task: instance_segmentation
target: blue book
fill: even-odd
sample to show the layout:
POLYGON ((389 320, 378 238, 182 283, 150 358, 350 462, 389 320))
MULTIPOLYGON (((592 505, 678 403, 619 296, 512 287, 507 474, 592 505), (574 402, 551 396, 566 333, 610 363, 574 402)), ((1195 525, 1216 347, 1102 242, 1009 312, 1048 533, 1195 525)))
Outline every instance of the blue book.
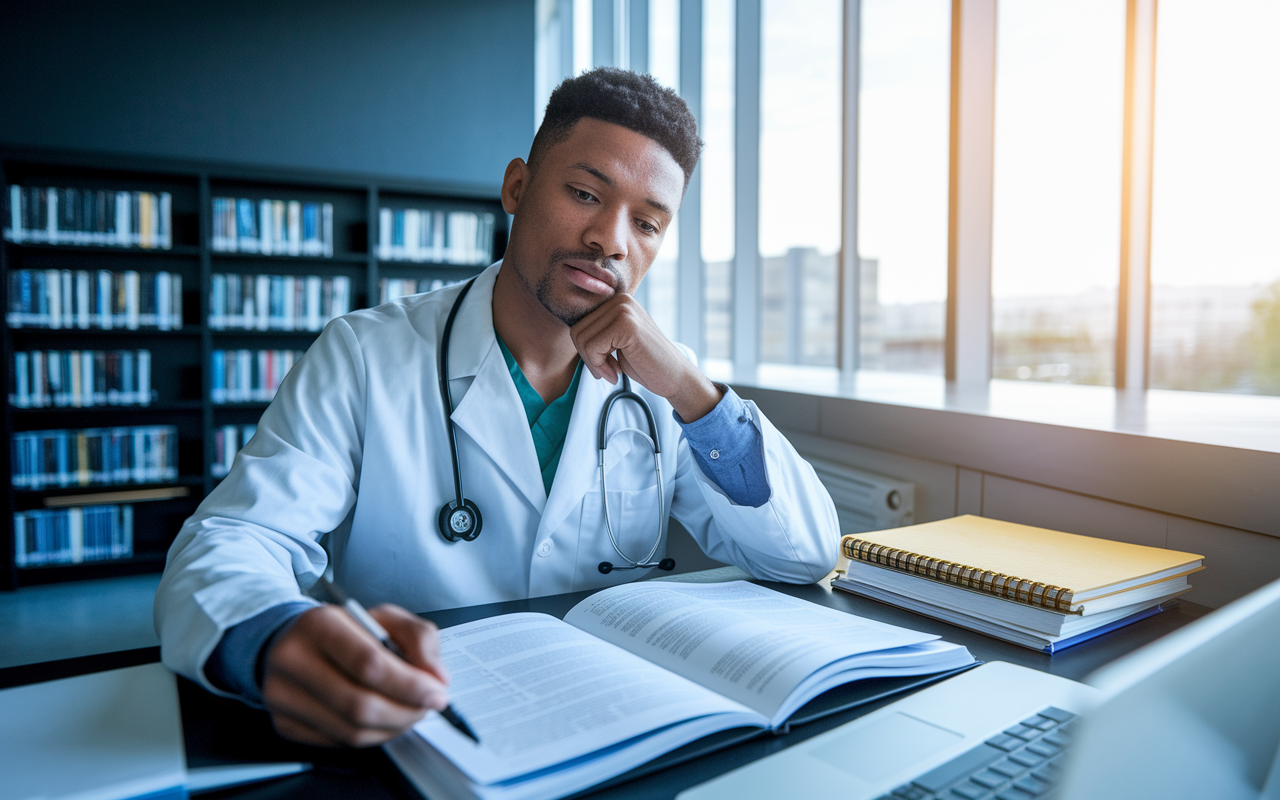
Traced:
POLYGON ((1049 644, 1043 648, 1043 652, 1053 654, 1067 648, 1092 639, 1096 637, 1158 614, 1164 610, 1164 605, 1156 605, 1089 631, 1049 644))
POLYGON ((214 350, 212 354, 211 377, 211 402, 216 403, 226 403, 226 354, 224 350, 214 350))

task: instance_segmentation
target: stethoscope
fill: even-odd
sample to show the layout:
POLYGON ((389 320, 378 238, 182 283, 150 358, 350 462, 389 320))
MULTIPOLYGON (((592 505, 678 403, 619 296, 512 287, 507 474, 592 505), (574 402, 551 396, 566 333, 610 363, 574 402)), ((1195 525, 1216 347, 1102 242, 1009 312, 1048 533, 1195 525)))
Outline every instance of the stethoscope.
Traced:
MULTIPOLYGON (((618 570, 656 567, 669 572, 676 565, 673 558, 665 558, 657 562, 651 561, 661 544, 663 523, 665 519, 665 494, 660 457, 660 446, 654 417, 646 401, 631 390, 629 377, 623 374, 622 387, 606 398, 599 421, 597 439, 602 499, 607 532, 614 550, 626 564, 620 566, 604 560, 597 566, 602 575, 618 570), (644 439, 652 449, 658 488, 657 536, 649 552, 641 560, 633 560, 621 550, 612 527, 609 511, 605 469, 606 447, 613 437, 625 433, 633 433, 644 439), (646 419, 648 432, 634 427, 625 427, 608 434, 609 414, 614 404, 622 400, 630 400, 638 404, 646 419)), ((448 388, 448 357, 452 328, 461 304, 474 283, 474 278, 467 282, 454 302, 446 321, 439 350, 439 382, 443 408, 447 410, 446 425, 452 461, 456 498, 442 506, 438 519, 439 532, 449 542, 472 541, 480 534, 483 522, 478 506, 463 496, 459 459, 454 428, 451 417, 453 408, 448 388)))

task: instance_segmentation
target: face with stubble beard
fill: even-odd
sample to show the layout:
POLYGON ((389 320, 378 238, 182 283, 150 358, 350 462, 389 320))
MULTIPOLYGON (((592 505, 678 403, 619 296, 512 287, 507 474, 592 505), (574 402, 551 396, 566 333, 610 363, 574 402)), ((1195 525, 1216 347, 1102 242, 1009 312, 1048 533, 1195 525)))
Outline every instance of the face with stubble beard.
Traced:
POLYGON ((565 139, 548 148, 533 169, 518 160, 509 168, 504 187, 504 205, 513 216, 510 242, 503 263, 517 274, 524 289, 554 318, 571 327, 616 294, 633 292, 652 264, 684 192, 683 172, 669 152, 654 140, 622 126, 590 118, 579 120, 565 139))

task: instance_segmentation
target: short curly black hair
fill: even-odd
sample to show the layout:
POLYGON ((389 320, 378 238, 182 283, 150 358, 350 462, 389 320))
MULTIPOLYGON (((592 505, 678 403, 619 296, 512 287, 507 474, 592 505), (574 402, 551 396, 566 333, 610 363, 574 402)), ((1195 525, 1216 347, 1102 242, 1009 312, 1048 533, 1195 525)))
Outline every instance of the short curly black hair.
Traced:
POLYGON ((551 94, 542 123, 531 146, 528 163, 534 171, 545 153, 554 145, 566 139, 580 118, 588 117, 619 125, 647 136, 665 148, 683 170, 685 188, 698 161, 703 143, 698 136, 697 121, 682 98, 674 91, 661 85, 649 75, 610 67, 600 67, 563 81, 551 94))

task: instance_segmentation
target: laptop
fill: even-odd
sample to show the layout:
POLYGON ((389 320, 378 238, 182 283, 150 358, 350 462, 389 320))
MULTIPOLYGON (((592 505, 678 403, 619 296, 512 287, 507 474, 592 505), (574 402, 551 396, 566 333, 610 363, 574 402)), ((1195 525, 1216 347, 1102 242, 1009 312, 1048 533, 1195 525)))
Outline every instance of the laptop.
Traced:
POLYGON ((945 797, 951 800, 1016 800, 1047 795, 1064 800, 1155 798, 1280 799, 1280 608, 1279 580, 1105 667, 1082 683, 1002 662, 992 662, 911 695, 845 725, 681 793, 678 800, 738 800, 785 797, 838 797, 842 800, 922 800, 945 797))

